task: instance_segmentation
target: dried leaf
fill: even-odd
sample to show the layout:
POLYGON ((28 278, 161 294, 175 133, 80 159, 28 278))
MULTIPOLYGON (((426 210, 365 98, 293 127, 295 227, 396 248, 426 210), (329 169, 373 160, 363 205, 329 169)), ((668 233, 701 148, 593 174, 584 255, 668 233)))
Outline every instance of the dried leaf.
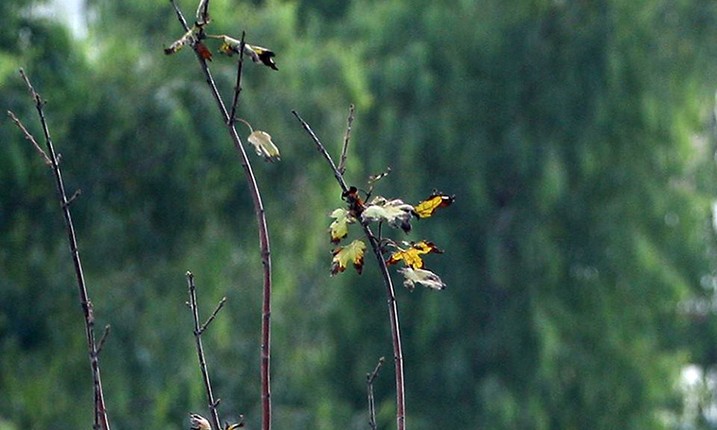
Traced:
POLYGON ((391 265, 403 260, 404 264, 409 267, 415 269, 421 269, 423 266, 423 261, 420 255, 432 253, 443 253, 433 242, 427 241, 419 241, 421 242, 413 243, 408 249, 400 249, 392 254, 390 258, 385 262, 390 265, 391 265))
POLYGON ((333 255, 331 273, 333 275, 344 271, 349 263, 353 264, 356 270, 360 275, 362 270, 364 257, 364 253, 366 246, 364 242, 359 240, 355 240, 345 247, 339 247, 332 251, 333 255))
POLYGON ((204 60, 212 61, 212 54, 210 50, 201 42, 196 42, 194 46, 195 49, 204 60))
POLYGON ((200 0, 196 13, 196 21, 198 25, 204 25, 210 22, 210 18, 208 12, 208 0, 200 0))
POLYGON ((426 218, 432 216, 435 211, 439 208, 450 206, 454 201, 456 196, 450 196, 434 191, 429 197, 415 206, 414 212, 418 218, 426 218))
MULTIPOLYGON (((273 58, 276 54, 272 51, 262 47, 244 43, 244 54, 249 56, 254 63, 261 63, 275 70, 278 70, 273 58)), ((212 37, 221 39, 223 42, 219 49, 220 52, 228 56, 240 53, 241 45, 241 41, 225 35, 218 36, 210 36, 212 37)))
POLYGON ((211 430, 211 426, 207 419, 198 414, 190 413, 190 430, 211 430))
POLYGON ((198 41, 197 35, 200 29, 196 26, 194 26, 189 30, 179 39, 175 41, 168 47, 164 49, 164 53, 168 56, 177 52, 187 45, 192 45, 198 41))
POLYGON ((280 154, 279 150, 273 142, 271 136, 266 132, 257 130, 252 132, 248 137, 248 141, 254 146, 256 153, 267 161, 272 162, 280 160, 280 154))
POLYGON ((342 197, 349 205, 349 210, 351 215, 356 218, 359 217, 365 208, 365 204, 359 195, 358 190, 355 186, 351 186, 350 188, 342 193, 342 197))
POLYGON ((404 281, 403 283, 405 287, 412 291, 415 289, 416 284, 420 284, 426 287, 438 290, 442 290, 446 288, 446 285, 439 276, 429 270, 406 267, 397 271, 404 276, 404 281))
POLYGON ((388 200, 382 197, 377 196, 368 204, 360 216, 364 222, 372 222, 374 221, 385 222, 394 227, 399 227, 407 233, 411 230, 410 220, 414 209, 411 205, 404 203, 401 199, 388 200))
POLYGON ((329 216, 335 220, 331 223, 330 227, 331 243, 339 243, 341 239, 347 236, 348 232, 348 224, 355 222, 355 218, 351 216, 347 209, 337 208, 329 216))

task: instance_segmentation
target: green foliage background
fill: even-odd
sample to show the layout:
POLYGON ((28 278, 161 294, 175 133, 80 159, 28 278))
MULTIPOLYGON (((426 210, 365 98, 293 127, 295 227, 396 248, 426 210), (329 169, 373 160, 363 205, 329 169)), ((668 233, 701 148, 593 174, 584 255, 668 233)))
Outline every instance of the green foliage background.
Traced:
MULTIPOLYGON (((247 63, 239 114, 256 128, 270 132, 283 153, 281 164, 253 161, 267 209, 274 263, 273 392, 276 428, 366 428, 365 376, 380 356, 392 357, 384 291, 370 257, 361 278, 352 272, 329 279, 328 213, 342 203, 333 177, 290 111, 298 110, 334 153, 338 153, 350 102, 357 110, 346 179, 361 187, 369 175, 393 168, 376 192, 415 203, 436 188, 457 195, 455 206, 415 226, 412 238, 430 238, 447 252, 428 263, 448 283, 447 291, 398 291, 406 363, 408 424, 410 429, 600 429, 717 428, 707 419, 686 420, 676 383, 681 367, 690 362, 709 368, 717 362, 714 315, 691 313, 685 303, 708 303, 715 260, 710 208, 715 195, 714 144, 710 123, 716 61, 717 4, 706 0, 517 1, 465 0, 242 1, 211 0, 212 32, 239 35, 277 52, 278 73, 247 63)), ((165 57, 161 49, 183 33, 167 0, 88 0, 88 34, 80 39, 40 13, 34 0, 0 2, 0 105, 15 112, 39 136, 34 111, 16 69, 23 66, 42 95, 69 190, 82 188, 82 196, 72 207, 98 325, 111 324, 113 331, 100 358, 112 428, 187 428, 186 413, 206 409, 186 302, 185 270, 195 272, 204 314, 225 294, 230 302, 206 335, 210 369, 225 417, 245 414, 251 429, 259 426, 258 360, 261 274, 254 216, 241 168, 191 51, 165 57)), ((12 123, 2 120, 0 132, 0 429, 88 428, 92 420, 91 382, 69 254, 49 172, 12 123)), ((385 366, 376 386, 380 428, 393 428, 394 407, 392 366, 385 366)), ((226 97, 231 97, 236 63, 217 57, 211 66, 226 97)), ((181 1, 185 13, 192 15, 197 4, 181 1)))

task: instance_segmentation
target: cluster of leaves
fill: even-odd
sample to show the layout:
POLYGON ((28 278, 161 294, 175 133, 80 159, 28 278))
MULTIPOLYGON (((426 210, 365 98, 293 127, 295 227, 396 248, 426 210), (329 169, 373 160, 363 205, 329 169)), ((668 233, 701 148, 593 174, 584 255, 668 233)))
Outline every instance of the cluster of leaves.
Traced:
MULTIPOLYGON (((455 199, 454 197, 435 191, 427 198, 414 206, 399 199, 387 199, 381 196, 375 196, 369 202, 370 192, 363 199, 359 194, 359 190, 353 186, 341 195, 347 203, 347 207, 341 207, 334 210, 329 216, 334 219, 329 228, 332 243, 338 244, 348 235, 349 225, 358 221, 363 225, 379 223, 379 243, 384 254, 391 252, 385 264, 392 265, 402 261, 405 266, 397 271, 404 276, 404 286, 412 291, 417 284, 438 290, 444 289, 446 285, 439 276, 424 267, 422 255, 433 253, 444 253, 433 242, 425 240, 414 242, 397 241, 380 237, 380 228, 384 223, 391 227, 399 229, 408 234, 412 229, 411 221, 414 217, 419 219, 431 217, 437 209, 451 205, 455 199)), ((345 270, 348 265, 352 264, 358 273, 362 272, 366 244, 359 238, 344 246, 337 246, 333 251, 331 274, 334 275, 345 270)))
POLYGON ((165 54, 170 55, 177 52, 187 45, 191 46, 206 60, 211 61, 213 56, 211 52, 202 41, 207 38, 221 40, 222 43, 218 50, 222 54, 229 56, 242 53, 249 56, 254 63, 261 63, 274 70, 278 70, 273 58, 276 54, 269 49, 258 46, 248 44, 241 40, 225 35, 213 35, 205 33, 205 28, 211 21, 207 11, 208 5, 208 0, 201 0, 196 13, 196 20, 193 26, 187 30, 183 36, 176 40, 168 47, 164 49, 165 54))

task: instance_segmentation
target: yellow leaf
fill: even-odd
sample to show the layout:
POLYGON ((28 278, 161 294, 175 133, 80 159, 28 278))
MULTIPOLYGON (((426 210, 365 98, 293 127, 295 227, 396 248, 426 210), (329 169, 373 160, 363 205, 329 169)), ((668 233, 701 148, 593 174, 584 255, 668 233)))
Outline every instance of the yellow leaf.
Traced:
POLYGON ((412 291, 415 287, 417 283, 436 290, 442 290, 446 288, 446 284, 441 279, 438 275, 428 270, 417 268, 406 267, 397 271, 404 275, 404 286, 412 291))
POLYGON ((353 264, 356 271, 360 274, 362 270, 364 253, 366 246, 364 242, 359 240, 355 240, 345 247, 339 247, 332 251, 333 255, 331 273, 333 275, 344 271, 349 263, 353 264))
POLYGON ((355 222, 355 218, 352 217, 347 209, 337 208, 329 216, 334 219, 330 226, 331 243, 337 243, 348 234, 348 224, 355 222))
POLYGON ((443 253, 433 242, 427 241, 421 241, 411 245, 408 249, 399 249, 398 251, 394 252, 386 263, 390 265, 402 260, 406 266, 415 269, 421 269, 423 266, 423 261, 420 255, 431 253, 443 253))
POLYGON ((252 132, 248 137, 248 141, 254 146, 256 153, 267 161, 272 162, 280 160, 280 154, 279 150, 273 142, 271 137, 267 132, 257 130, 252 132))
POLYGON ((414 213, 420 218, 426 218, 432 216, 433 214, 438 208, 450 206, 454 202, 455 198, 454 196, 450 196, 434 191, 429 197, 415 206, 414 213))

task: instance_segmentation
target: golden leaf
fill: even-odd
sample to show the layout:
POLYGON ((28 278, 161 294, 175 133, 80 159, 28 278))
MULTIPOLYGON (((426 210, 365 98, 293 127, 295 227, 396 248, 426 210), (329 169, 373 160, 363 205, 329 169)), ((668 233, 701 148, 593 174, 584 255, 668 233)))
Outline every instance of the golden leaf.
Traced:
POLYGON ((353 264, 356 270, 360 275, 363 265, 364 253, 366 246, 364 242, 359 240, 355 240, 345 247, 339 247, 332 251, 333 255, 331 273, 333 275, 344 271, 349 263, 353 264))
POLYGON ((252 132, 248 137, 248 141, 254 146, 256 153, 267 161, 272 162, 280 160, 280 154, 279 150, 273 142, 271 136, 266 132, 257 130, 252 132))
POLYGON ((366 206, 361 215, 363 222, 384 221, 394 227, 399 227, 407 233, 411 230, 410 220, 414 209, 412 205, 406 204, 401 199, 388 200, 382 197, 377 196, 366 206))
POLYGON ((436 290, 442 290, 446 288, 446 284, 441 279, 438 275, 428 270, 417 268, 406 267, 397 271, 404 276, 404 280, 403 285, 411 291, 415 288, 417 283, 436 290))
POLYGON ((432 216, 435 211, 439 208, 450 206, 454 202, 455 198, 454 196, 450 196, 434 191, 428 198, 422 201, 414 207, 414 213, 420 218, 426 218, 432 216))
POLYGON ((347 209, 337 208, 329 216, 335 220, 331 223, 330 227, 331 243, 338 243, 342 239, 348 235, 348 224, 355 222, 355 218, 352 217, 347 209))
POLYGON ((415 269, 421 269, 423 266, 423 261, 420 255, 431 253, 442 253, 443 251, 438 248, 433 242, 427 241, 421 241, 410 245, 409 249, 400 249, 392 254, 390 258, 385 262, 390 265, 396 263, 399 261, 403 260, 404 264, 409 267, 415 269))

